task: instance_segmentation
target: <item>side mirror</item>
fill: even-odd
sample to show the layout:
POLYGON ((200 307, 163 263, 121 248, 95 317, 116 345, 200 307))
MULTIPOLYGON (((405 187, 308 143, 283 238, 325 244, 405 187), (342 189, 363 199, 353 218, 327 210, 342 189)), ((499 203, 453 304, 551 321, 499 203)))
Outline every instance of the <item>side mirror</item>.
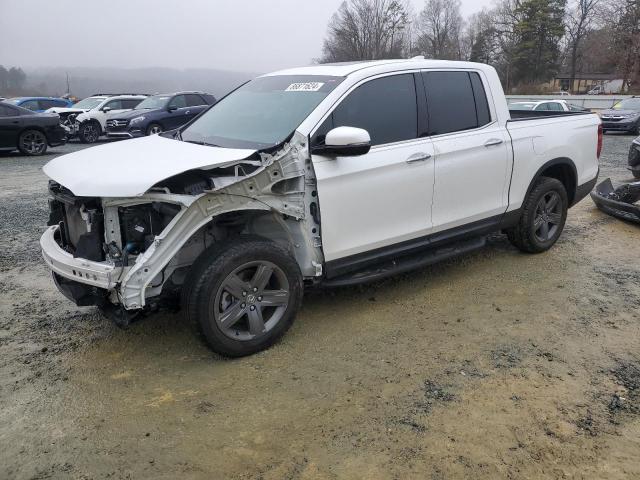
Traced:
POLYGON ((111 107, 103 107, 102 110, 105 113, 107 113, 112 110, 111 107))
POLYGON ((352 127, 344 126, 332 129, 326 135, 325 144, 313 148, 313 153, 316 154, 332 156, 358 156, 366 154, 371 150, 371 141, 369 133, 363 129, 352 127))
POLYGON ((175 105, 169 105, 167 109, 169 111, 167 112, 172 112, 177 110, 179 108, 175 105))

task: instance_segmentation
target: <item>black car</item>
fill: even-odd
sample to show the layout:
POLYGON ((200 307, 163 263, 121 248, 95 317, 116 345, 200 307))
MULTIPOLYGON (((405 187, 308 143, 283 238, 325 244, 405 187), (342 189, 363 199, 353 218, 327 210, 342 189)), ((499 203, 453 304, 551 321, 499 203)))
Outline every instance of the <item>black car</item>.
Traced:
POLYGON ((57 114, 47 113, 37 113, 27 109, 0 102, 0 151, 9 151, 20 150, 23 154, 32 156, 45 154, 48 146, 52 147, 65 144, 67 139, 67 130, 60 125, 60 119, 57 114))
POLYGON ((216 103, 216 99, 212 95, 200 92, 179 92, 171 94, 159 94, 151 96, 144 100, 131 111, 116 115, 107 119, 106 126, 107 136, 113 138, 131 138, 160 133, 178 128, 190 121, 210 106, 216 103))
POLYGON ((621 131, 637 135, 640 134, 640 97, 632 97, 620 101, 614 105, 612 109, 604 110, 600 113, 604 132, 611 131, 621 131))

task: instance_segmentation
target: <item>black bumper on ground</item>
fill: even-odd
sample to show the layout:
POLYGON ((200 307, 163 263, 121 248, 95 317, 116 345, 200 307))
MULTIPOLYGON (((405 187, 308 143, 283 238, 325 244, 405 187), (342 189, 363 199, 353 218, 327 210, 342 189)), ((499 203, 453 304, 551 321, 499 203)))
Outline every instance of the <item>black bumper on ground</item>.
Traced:
POLYGON ((640 198, 640 182, 636 182, 623 185, 615 190, 610 179, 607 179, 599 184, 591 194, 591 197, 598 208, 608 214, 618 218, 640 224, 640 205, 635 204, 640 198))

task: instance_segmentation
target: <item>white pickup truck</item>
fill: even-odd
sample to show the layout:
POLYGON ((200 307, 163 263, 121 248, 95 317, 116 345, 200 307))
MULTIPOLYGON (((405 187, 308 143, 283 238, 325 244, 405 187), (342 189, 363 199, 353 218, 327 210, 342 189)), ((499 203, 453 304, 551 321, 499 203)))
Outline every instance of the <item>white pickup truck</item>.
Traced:
POLYGON ((304 67, 265 75, 240 87, 186 126, 164 134, 95 147, 53 159, 43 169, 50 178, 50 226, 41 237, 42 252, 60 291, 79 305, 96 305, 123 326, 138 313, 153 310, 173 298, 180 298, 187 317, 199 324, 212 349, 226 356, 243 356, 271 346, 290 327, 299 308, 305 286, 340 286, 375 280, 482 247, 489 232, 503 231, 522 252, 537 253, 547 251, 561 235, 569 208, 588 194, 597 180, 602 137, 599 118, 591 113, 548 112, 548 117, 520 111, 511 116, 495 69, 483 64, 412 59, 304 67))

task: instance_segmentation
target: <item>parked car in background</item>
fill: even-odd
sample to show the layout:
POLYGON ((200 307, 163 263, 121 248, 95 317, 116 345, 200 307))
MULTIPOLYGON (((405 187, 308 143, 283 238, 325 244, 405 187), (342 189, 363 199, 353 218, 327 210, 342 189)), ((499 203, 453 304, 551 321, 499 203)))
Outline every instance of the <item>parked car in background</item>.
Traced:
POLYGON ((14 105, 36 112, 40 113, 52 108, 60 108, 69 107, 73 104, 70 100, 62 98, 48 97, 15 97, 4 101, 14 105))
POLYGON ((556 92, 553 92, 552 95, 561 96, 569 96, 570 94, 569 92, 565 91, 560 91, 556 92))
POLYGON ((49 112, 58 113, 62 118, 64 125, 70 128, 70 136, 77 136, 82 143, 95 143, 101 136, 105 134, 107 118, 108 114, 119 113, 124 113, 134 108, 148 96, 141 94, 97 94, 86 98, 75 104, 70 108, 54 108, 49 110, 49 112))
POLYGON ((60 125, 59 115, 46 113, 39 113, 5 102, 0 102, 0 151, 12 151, 17 150, 26 155, 32 156, 45 154, 48 146, 54 147, 66 143, 67 130, 60 125))
POLYGON ((192 120, 210 106, 216 104, 215 96, 201 92, 179 92, 171 94, 160 94, 149 97, 142 102, 133 110, 122 115, 110 115, 107 121, 107 136, 113 138, 131 138, 160 133, 178 128, 192 120))
POLYGON ((604 131, 620 131, 630 133, 636 135, 640 135, 640 97, 633 97, 622 100, 609 109, 601 111, 600 114, 604 131))
POLYGON ((544 100, 542 101, 520 102, 514 102, 509 104, 509 109, 515 111, 519 110, 528 111, 538 111, 577 112, 589 112, 590 110, 585 108, 570 104, 565 100, 544 100))
MULTIPOLYGON (((55 158, 42 169, 50 179, 50 225, 41 238, 43 256, 61 293, 81 305, 95 305, 121 325, 127 325, 135 315, 181 293, 186 316, 199 325, 213 351, 237 358, 269 347, 289 329, 301 304, 305 285, 343 286, 372 281, 444 260, 485 245, 487 234, 500 230, 522 252, 539 253, 551 249, 562 233, 569 209, 589 193, 597 181, 602 140, 599 118, 594 114, 574 112, 521 112, 518 119, 510 114, 498 74, 493 67, 476 63, 412 59, 311 66, 264 75, 241 86, 184 128, 127 142, 114 142, 55 158)), ((170 106, 169 99, 149 99, 144 102, 170 106)))

